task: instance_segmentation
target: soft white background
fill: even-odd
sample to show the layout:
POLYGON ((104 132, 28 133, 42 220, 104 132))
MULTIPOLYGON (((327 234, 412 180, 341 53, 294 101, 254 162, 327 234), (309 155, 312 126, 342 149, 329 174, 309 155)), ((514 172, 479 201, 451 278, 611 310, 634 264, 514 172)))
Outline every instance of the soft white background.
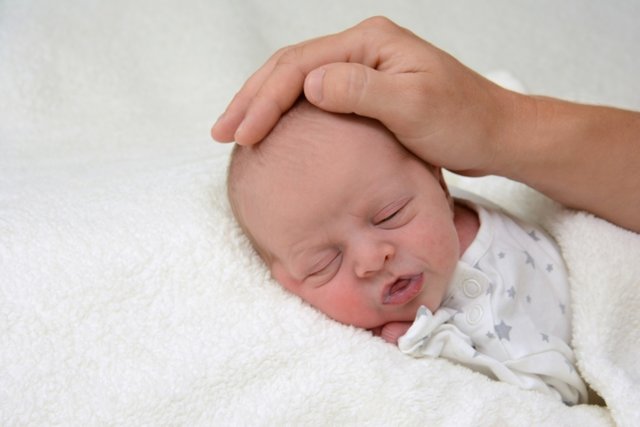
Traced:
POLYGON ((639 2, 527 1, 277 1, 200 0, 162 1, 0 0, 0 425, 135 425, 254 424, 364 422, 378 424, 426 422, 443 425, 525 423, 532 420, 585 425, 608 425, 608 414, 590 407, 567 408, 535 394, 520 392, 440 362, 413 361, 365 333, 335 324, 275 287, 251 254, 228 213, 222 182, 228 147, 211 142, 208 129, 245 78, 279 46, 346 28, 371 15, 384 14, 453 54, 480 73, 504 68, 520 79, 529 92, 640 109, 639 2), (485 401, 488 390, 500 405, 485 401))

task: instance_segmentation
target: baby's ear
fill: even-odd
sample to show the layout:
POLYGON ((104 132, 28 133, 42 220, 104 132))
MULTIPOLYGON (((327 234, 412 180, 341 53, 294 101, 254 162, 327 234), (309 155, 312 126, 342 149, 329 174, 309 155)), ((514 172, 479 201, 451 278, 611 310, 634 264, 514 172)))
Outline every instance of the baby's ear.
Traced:
POLYGON ((452 197, 449 191, 448 186, 444 178, 443 172, 441 167, 432 166, 434 175, 444 192, 452 210, 453 210, 454 202, 452 197))
POLYGON ((443 190, 447 195, 449 197, 450 197, 447 183, 446 182, 443 175, 442 168, 440 167, 432 166, 434 175, 443 190))

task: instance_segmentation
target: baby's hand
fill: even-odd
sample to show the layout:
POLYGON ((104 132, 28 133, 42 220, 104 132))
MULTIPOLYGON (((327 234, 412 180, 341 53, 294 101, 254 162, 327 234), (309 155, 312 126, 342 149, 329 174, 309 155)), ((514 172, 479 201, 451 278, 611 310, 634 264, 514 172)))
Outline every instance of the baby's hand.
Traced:
POLYGON ((375 336, 379 336, 388 342, 395 345, 397 342, 398 338, 405 334, 408 329, 411 326, 412 322, 391 322, 386 324, 370 330, 375 336))

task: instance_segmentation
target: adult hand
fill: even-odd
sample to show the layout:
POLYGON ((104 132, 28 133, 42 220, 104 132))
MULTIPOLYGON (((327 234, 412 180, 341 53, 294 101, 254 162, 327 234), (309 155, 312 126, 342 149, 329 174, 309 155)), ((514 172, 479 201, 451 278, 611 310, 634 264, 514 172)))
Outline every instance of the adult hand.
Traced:
POLYGON ((323 109, 343 113, 353 113, 378 119, 410 150, 427 161, 461 173, 480 175, 492 170, 491 164, 502 151, 500 136, 506 134, 504 126, 512 122, 507 116, 511 114, 517 95, 495 85, 463 65, 451 56, 385 18, 375 16, 343 32, 304 42, 278 51, 242 87, 212 130, 212 136, 219 141, 235 141, 241 144, 252 144, 261 140, 295 101, 303 89, 308 101, 323 109))
POLYGON ((377 119, 393 132, 404 146, 424 160, 462 174, 477 176, 488 174, 500 175, 525 183, 567 206, 589 211, 623 227, 640 232, 640 173, 640 113, 607 107, 576 104, 555 99, 520 95, 497 86, 466 67, 449 55, 385 18, 370 18, 343 32, 319 38, 281 49, 245 83, 212 129, 214 139, 249 144, 260 141, 295 101, 303 90, 308 100, 322 109, 343 113, 352 113, 377 119))

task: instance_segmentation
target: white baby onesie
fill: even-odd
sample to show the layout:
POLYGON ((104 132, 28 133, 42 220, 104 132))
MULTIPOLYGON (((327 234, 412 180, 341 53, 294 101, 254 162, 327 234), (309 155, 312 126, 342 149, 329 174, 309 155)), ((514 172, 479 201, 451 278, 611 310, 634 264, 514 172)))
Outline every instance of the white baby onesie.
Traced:
POLYGON ((412 326, 398 341, 399 350, 416 357, 443 357, 499 380, 514 384, 525 389, 532 389, 556 395, 569 405, 587 401, 586 386, 576 371, 574 354, 569 345, 571 337, 571 319, 569 286, 564 263, 553 240, 537 227, 524 223, 497 210, 487 209, 477 204, 465 202, 479 214, 480 226, 477 236, 461 258, 441 307, 433 314, 425 307, 421 307, 412 326))

